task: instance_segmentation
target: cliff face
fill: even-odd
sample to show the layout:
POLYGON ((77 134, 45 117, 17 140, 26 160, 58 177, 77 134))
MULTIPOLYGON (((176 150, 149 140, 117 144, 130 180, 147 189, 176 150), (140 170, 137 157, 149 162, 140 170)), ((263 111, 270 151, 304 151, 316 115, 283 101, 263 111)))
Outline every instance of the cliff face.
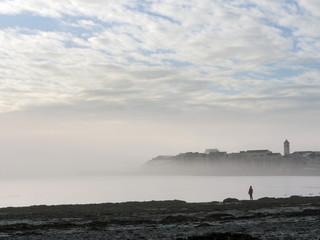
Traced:
POLYGON ((268 150, 251 150, 228 154, 226 152, 200 153, 195 152, 181 153, 175 156, 159 156, 151 160, 145 164, 144 169, 147 173, 170 174, 222 175, 320 175, 320 154, 313 152, 294 153, 289 155, 283 156, 279 153, 273 153, 268 150))

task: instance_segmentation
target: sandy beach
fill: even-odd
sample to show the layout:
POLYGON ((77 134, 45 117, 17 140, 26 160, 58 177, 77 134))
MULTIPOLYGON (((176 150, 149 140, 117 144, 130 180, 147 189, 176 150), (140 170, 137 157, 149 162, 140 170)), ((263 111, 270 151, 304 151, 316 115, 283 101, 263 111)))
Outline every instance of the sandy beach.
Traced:
POLYGON ((196 239, 291 239, 320 239, 320 197, 305 197, 293 196, 289 198, 264 198, 253 201, 245 200, 240 201, 232 198, 226 199, 222 202, 190 203, 178 200, 168 201, 131 202, 119 203, 110 203, 79 205, 37 206, 10 208, 0 208, 1 219, 0 224, 0 239, 78 239, 173 239, 177 240, 196 239))

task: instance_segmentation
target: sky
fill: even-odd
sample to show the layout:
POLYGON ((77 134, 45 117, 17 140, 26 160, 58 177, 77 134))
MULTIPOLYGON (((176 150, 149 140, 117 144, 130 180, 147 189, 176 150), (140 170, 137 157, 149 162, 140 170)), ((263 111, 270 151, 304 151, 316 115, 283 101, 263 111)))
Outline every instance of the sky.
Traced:
POLYGON ((234 152, 245 150, 266 149, 283 154, 283 143, 287 138, 291 144, 291 151, 320 150, 319 142, 320 130, 320 2, 316 0, 189 0, 184 1, 162 0, 107 0, 0 0, 0 127, 1 177, 65 175, 107 172, 134 168, 159 155, 175 155, 181 152, 202 152, 208 148, 217 148, 221 151, 234 152))

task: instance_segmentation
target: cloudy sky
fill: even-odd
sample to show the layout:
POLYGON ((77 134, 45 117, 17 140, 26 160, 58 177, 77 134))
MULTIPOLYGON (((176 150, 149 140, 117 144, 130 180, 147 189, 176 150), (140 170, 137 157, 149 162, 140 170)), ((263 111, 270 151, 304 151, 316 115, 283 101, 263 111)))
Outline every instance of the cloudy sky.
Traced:
POLYGON ((251 149, 268 149, 274 152, 282 152, 283 140, 288 139, 291 143, 291 151, 319 150, 320 116, 320 2, 316 0, 205 0, 198 1, 147 0, 0 0, 0 108, 1 174, 16 176, 27 174, 75 174, 87 171, 111 171, 117 167, 132 168, 160 154, 173 154, 190 151, 203 151, 207 148, 216 148, 230 152, 251 149))

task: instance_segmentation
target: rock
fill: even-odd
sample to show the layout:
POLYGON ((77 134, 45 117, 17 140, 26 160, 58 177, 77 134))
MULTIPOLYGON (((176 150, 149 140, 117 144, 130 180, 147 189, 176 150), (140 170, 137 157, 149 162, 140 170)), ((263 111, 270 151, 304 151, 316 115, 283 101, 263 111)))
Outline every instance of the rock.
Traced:
POLYGON ((292 195, 291 194, 290 199, 301 199, 302 197, 303 196, 296 195, 292 195))
POLYGON ((266 201, 273 201, 277 199, 273 197, 264 197, 262 198, 257 199, 257 201, 263 201, 261 202, 266 201))
POLYGON ((161 220, 160 223, 165 224, 169 224, 178 223, 189 222, 196 221, 199 219, 197 218, 192 216, 178 215, 176 216, 168 216, 161 220))
POLYGON ((210 221, 219 220, 223 220, 232 219, 235 217, 231 214, 223 213, 214 213, 216 214, 211 214, 205 218, 206 220, 210 221))
POLYGON ((178 238, 175 240, 259 240, 259 239, 246 234, 236 233, 232 233, 226 232, 228 233, 211 233, 206 235, 198 236, 192 236, 185 238, 178 238))
POLYGON ((223 200, 223 203, 234 203, 239 202, 239 200, 235 198, 227 198, 223 200))

